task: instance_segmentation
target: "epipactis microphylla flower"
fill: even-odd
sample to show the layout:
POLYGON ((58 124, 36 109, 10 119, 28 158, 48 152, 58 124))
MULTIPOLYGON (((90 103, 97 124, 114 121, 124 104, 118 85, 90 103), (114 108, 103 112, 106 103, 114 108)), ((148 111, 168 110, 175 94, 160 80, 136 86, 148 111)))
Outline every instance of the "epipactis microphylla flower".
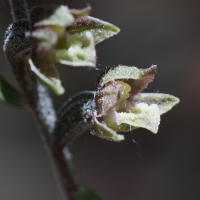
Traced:
POLYGON ((140 127, 147 129, 154 133, 157 133, 160 122, 160 116, 168 111, 175 105, 179 102, 179 99, 171 95, 166 94, 152 93, 141 93, 146 87, 153 79, 156 72, 156 67, 158 66, 153 65, 152 67, 145 69, 139 69, 135 67, 121 66, 112 67, 108 69, 103 73, 101 75, 98 80, 98 89, 95 96, 95 101, 97 105, 97 109, 93 116, 92 123, 92 134, 96 135, 102 138, 115 141, 119 141, 124 140, 124 136, 116 133, 117 132, 125 132, 133 130, 140 127))
POLYGON ((53 63, 59 63, 65 65, 76 67, 96 67, 96 55, 95 44, 96 44, 116 34, 120 31, 117 27, 107 22, 88 16, 92 7, 89 6, 81 10, 74 9, 70 9, 66 6, 62 5, 50 5, 48 6, 43 6, 37 7, 32 10, 30 15, 31 31, 26 34, 28 38, 30 38, 32 42, 32 52, 28 61, 30 68, 40 80, 48 86, 57 94, 63 94, 64 90, 59 79, 59 75, 53 63))

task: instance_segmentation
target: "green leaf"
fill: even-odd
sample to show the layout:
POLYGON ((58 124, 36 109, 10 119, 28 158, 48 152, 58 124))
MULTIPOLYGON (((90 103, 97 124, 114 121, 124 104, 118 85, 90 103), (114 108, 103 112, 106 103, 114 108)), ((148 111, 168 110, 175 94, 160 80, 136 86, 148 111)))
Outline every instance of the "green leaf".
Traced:
POLYGON ((5 102, 18 107, 26 107, 26 100, 24 95, 22 94, 12 86, 0 75, 0 99, 5 102))
POLYGON ((80 66, 95 67, 96 65, 96 52, 95 50, 93 38, 91 33, 89 32, 84 32, 86 33, 82 34, 67 35, 67 38, 66 49, 54 49, 48 52, 46 56, 49 62, 58 62, 65 65, 76 66, 80 66))
POLYGON ((120 29, 112 24, 89 16, 81 18, 79 21, 78 21, 73 24, 67 28, 67 31, 72 34, 77 33, 83 34, 84 32, 89 31, 91 32, 94 38, 94 40, 95 44, 96 44, 102 41, 119 33, 120 29))
POLYGON ((96 117, 93 117, 92 123, 91 134, 95 135, 104 139, 105 139, 118 142, 122 140, 124 140, 124 136, 119 134, 118 134, 106 125, 104 121, 100 122, 98 120, 96 117))
MULTIPOLYGON (((139 128, 139 127, 147 129, 154 133, 157 133, 159 124, 160 124, 160 115, 158 106, 155 104, 147 105, 149 104, 144 103, 140 103, 138 104, 137 104, 130 109, 130 113, 126 113, 122 112, 123 113, 117 113, 119 122, 119 125, 123 123, 124 123, 134 127, 132 128, 127 128, 128 132, 129 131, 132 129, 139 128)), ((125 129, 124 131, 126 131, 125 129)))
POLYGON ((102 200, 96 193, 89 189, 85 187, 80 187, 78 190, 78 191, 72 193, 72 197, 76 200, 102 200))
POLYGON ((167 112, 173 108, 173 106, 174 106, 179 103, 180 99, 176 97, 168 94, 158 93, 142 93, 135 96, 131 99, 135 104, 142 102, 144 102, 148 104, 149 105, 153 104, 157 104, 159 108, 160 114, 161 115, 167 112))
POLYGON ((30 70, 38 77, 40 81, 48 86, 55 94, 59 95, 63 94, 65 90, 61 84, 61 82, 58 77, 57 71, 54 66, 54 64, 50 63, 45 60, 40 61, 36 61, 37 65, 38 63, 40 64, 36 67, 31 59, 29 59, 30 70))

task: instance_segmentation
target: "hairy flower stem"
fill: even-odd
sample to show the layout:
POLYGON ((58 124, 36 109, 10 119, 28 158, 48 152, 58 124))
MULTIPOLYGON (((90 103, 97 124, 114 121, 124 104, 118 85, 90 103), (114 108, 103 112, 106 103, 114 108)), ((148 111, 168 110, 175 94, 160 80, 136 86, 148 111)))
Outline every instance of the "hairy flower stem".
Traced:
POLYGON ((90 91, 85 91, 77 94, 65 102, 58 113, 58 117, 55 128, 52 135, 52 146, 54 157, 56 160, 58 170, 60 174, 58 174, 61 178, 63 184, 67 190, 64 192, 69 193, 76 191, 75 174, 71 165, 71 155, 68 150, 67 146, 75 139, 81 134, 85 132, 90 126, 89 121, 91 120, 90 116, 95 108, 94 100, 94 93, 96 92, 90 91), (67 173, 66 168, 71 172, 71 174, 67 173))
POLYGON ((41 130, 43 141, 50 161, 53 167, 55 177, 56 177, 59 187, 61 190, 63 195, 63 199, 68 200, 72 200, 70 193, 77 190, 78 188, 77 184, 75 182, 74 173, 72 173, 72 171, 70 167, 71 165, 70 152, 68 152, 68 156, 65 156, 67 155, 63 153, 63 147, 61 148, 55 148, 55 146, 51 144, 54 143, 53 136, 52 134, 57 118, 53 105, 53 103, 49 95, 47 88, 42 84, 33 76, 32 75, 32 79, 34 90, 33 90, 35 101, 36 102, 37 102, 34 112, 36 118, 39 123, 41 130))
MULTIPOLYGON (((15 31, 12 32, 13 26, 11 26, 7 33, 11 36, 6 40, 4 47, 4 51, 12 67, 17 80, 18 80, 19 84, 27 98, 27 102, 37 121, 41 130, 41 136, 43 140, 46 151, 53 168, 54 173, 58 181, 58 185, 59 185, 63 193, 63 199, 68 200, 73 200, 70 192, 76 191, 78 188, 74 180, 73 175, 71 172, 70 161, 69 156, 63 153, 63 148, 57 148, 51 143, 55 143, 51 140, 53 139, 52 134, 57 118, 55 110, 53 106, 52 100, 49 95, 46 87, 37 80, 31 72, 26 69, 24 62, 25 55, 31 51, 26 51, 27 47, 27 40, 25 37, 25 30, 23 31, 23 25, 22 27, 19 25, 25 21, 21 20, 19 24, 18 21, 15 28, 21 29, 19 30, 23 32, 22 36, 15 35, 15 31), (18 47, 20 43, 20 48, 15 51, 15 46, 18 47), (29 77, 27 80, 27 76, 29 77)), ((13 22, 20 19, 28 19, 28 15, 27 8, 25 0, 11 0, 9 1, 13 16, 13 22)), ((31 44, 28 44, 29 49, 31 44)))

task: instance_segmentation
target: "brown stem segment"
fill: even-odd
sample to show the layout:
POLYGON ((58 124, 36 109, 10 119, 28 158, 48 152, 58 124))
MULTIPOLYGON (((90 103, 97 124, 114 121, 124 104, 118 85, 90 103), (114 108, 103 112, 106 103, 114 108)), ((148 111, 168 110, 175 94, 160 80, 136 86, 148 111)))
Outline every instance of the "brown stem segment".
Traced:
POLYGON ((33 84, 32 84, 34 88, 33 90, 34 98, 35 102, 37 102, 36 106, 34 109, 34 113, 39 124, 41 128, 41 133, 43 140, 44 143, 46 147, 47 154, 49 155, 49 159, 53 167, 54 174, 57 180, 59 187, 61 190, 63 195, 63 199, 68 200, 73 200, 70 194, 72 192, 77 190, 78 188, 75 182, 75 179, 71 169, 70 164, 72 162, 70 158, 70 154, 68 151, 68 156, 65 156, 67 155, 63 153, 63 146, 62 148, 52 144, 53 142, 52 132, 54 128, 57 118, 53 104, 51 98, 50 98, 46 87, 37 80, 33 74, 32 78, 33 84))
POLYGON ((28 12, 26 0, 9 0, 10 5, 13 18, 13 20, 14 22, 19 19, 28 19, 28 12))
POLYGON ((58 184, 62 190, 64 195, 63 199, 68 200, 73 200, 70 193, 77 190, 77 186, 74 181, 69 162, 71 162, 69 158, 63 152, 63 148, 58 147, 52 144, 52 134, 57 118, 55 110, 53 106, 53 102, 49 95, 46 87, 37 80, 34 76, 27 68, 24 61, 27 54, 30 53, 31 45, 30 40, 29 42, 25 36, 25 33, 30 26, 23 26, 29 22, 21 19, 28 19, 28 13, 26 4, 26 0, 9 0, 10 6, 12 11, 14 23, 9 27, 5 35, 4 51, 12 67, 17 80, 27 99, 29 106, 33 112, 41 130, 41 136, 43 140, 50 161, 53 167, 54 174, 57 178, 58 184), (31 78, 26 79, 27 75, 31 78))
POLYGON ((78 187, 75 182, 74 178, 74 174, 72 173, 71 166, 71 155, 68 150, 69 149, 64 149, 66 151, 64 156, 63 150, 63 148, 58 147, 54 146, 52 149, 52 152, 54 160, 57 173, 57 178, 61 181, 62 187, 63 185, 62 190, 65 195, 68 199, 69 200, 73 200, 73 199, 70 194, 78 189, 78 187))

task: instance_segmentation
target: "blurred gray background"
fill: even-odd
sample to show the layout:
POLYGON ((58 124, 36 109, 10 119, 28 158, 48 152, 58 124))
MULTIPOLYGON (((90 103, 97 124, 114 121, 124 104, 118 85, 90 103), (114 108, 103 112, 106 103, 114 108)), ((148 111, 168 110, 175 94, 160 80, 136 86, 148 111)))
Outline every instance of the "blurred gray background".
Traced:
MULTIPOLYGON (((81 68, 72 68, 64 66, 57 66, 67 93, 60 97, 54 96, 55 106, 58 109, 62 102, 75 93, 85 90, 94 90, 96 76, 105 66, 119 64, 146 68, 154 64, 158 65, 158 71, 153 82, 144 92, 159 92, 173 94, 181 99, 181 103, 168 113, 162 116, 161 124, 157 136, 144 129, 138 129, 133 132, 133 137, 140 145, 143 158, 139 158, 138 146, 132 140, 130 132, 125 134, 125 141, 118 143, 106 141, 93 136, 88 131, 79 138, 70 146, 75 166, 81 182, 98 192, 106 200, 169 200, 174 199, 179 200, 200 200, 200 194, 200 96, 199 90, 200 80, 200 2, 196 0, 143 0, 139 1, 131 0, 118 1, 114 0, 71 0, 67 1, 61 0, 38 0, 32 1, 28 0, 29 9, 35 5, 51 3, 67 4, 72 8, 82 8, 89 2, 93 9, 91 15, 114 24, 122 29, 120 34, 97 45, 98 65, 99 70, 92 70, 81 68)), ((0 200, 62 200, 53 175, 36 125, 29 111, 16 109, 0 101, 0 200)), ((12 17, 6 6, 9 8, 8 0, 1 0, 0 5, 0 46, 3 46, 3 36, 8 24, 12 23, 12 17)), ((0 50, 0 71, 9 81, 17 86, 2 50, 0 50)))

